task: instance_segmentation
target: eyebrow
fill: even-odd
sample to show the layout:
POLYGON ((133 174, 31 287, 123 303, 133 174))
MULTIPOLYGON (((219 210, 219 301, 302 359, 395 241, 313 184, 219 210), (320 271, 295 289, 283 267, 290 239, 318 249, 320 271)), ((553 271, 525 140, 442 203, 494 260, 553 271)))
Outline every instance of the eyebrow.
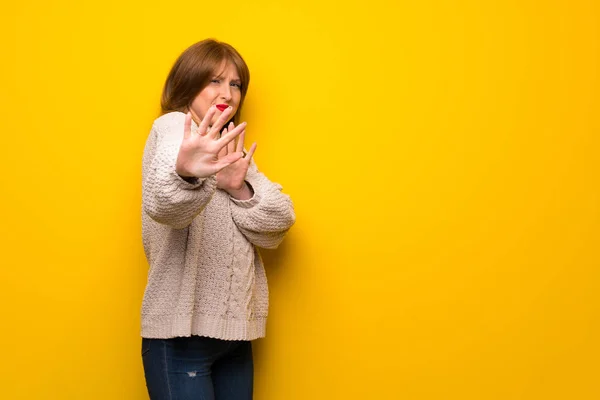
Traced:
POLYGON ((241 79, 233 79, 229 82, 240 84, 241 84, 241 79))
MULTIPOLYGON (((215 79, 223 79, 226 78, 222 75, 216 75, 212 78, 215 79)), ((239 79, 232 79, 231 82, 240 83, 241 83, 241 79, 237 78, 239 79)))

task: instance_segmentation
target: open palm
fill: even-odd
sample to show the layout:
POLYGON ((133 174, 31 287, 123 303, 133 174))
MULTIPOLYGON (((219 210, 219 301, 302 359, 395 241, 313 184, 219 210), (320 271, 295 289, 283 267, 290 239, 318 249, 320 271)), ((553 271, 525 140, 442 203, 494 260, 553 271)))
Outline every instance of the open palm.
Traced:
POLYGON ((176 163, 176 171, 180 176, 189 177, 205 178, 215 174, 224 168, 237 161, 243 157, 243 152, 229 152, 223 157, 218 156, 223 149, 227 149, 230 144, 234 146, 236 137, 244 132, 245 122, 228 131, 219 138, 218 132, 227 120, 231 111, 231 108, 225 110, 210 130, 208 128, 208 124, 212 119, 217 109, 213 106, 207 112, 196 132, 191 132, 191 113, 187 113, 184 126, 184 136, 179 151, 176 163))
MULTIPOLYGON (((224 190, 229 191, 239 190, 243 187, 248 169, 253 155, 256 149, 256 143, 253 143, 248 153, 244 157, 240 158, 226 166, 217 173, 217 187, 224 190)), ((243 153, 244 147, 245 131, 242 131, 237 141, 237 146, 234 140, 229 141, 228 144, 221 149, 218 155, 219 159, 227 160, 233 154, 243 153)), ((233 121, 228 127, 223 130, 223 137, 225 137, 239 128, 234 126, 233 121)))

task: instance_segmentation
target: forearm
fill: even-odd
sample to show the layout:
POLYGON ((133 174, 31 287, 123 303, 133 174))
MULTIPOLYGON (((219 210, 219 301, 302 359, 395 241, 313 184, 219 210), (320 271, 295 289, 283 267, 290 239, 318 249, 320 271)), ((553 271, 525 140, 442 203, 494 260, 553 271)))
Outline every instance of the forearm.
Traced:
POLYGON ((283 186, 272 182, 263 174, 259 172, 253 163, 244 181, 253 194, 249 198, 239 199, 231 195, 233 221, 250 242, 260 247, 269 248, 274 248, 278 246, 291 226, 295 223, 295 214, 293 204, 289 196, 281 192, 283 186))
POLYGON ((144 210, 151 218, 160 223, 168 225, 178 229, 188 226, 197 215, 201 212, 211 199, 216 187, 216 182, 214 178, 197 179, 195 183, 186 182, 173 171, 172 173, 162 174, 151 176, 143 183, 143 206, 144 210))
POLYGON ((232 211, 232 216, 235 223, 241 230, 258 234, 265 233, 267 234, 281 232, 285 232, 295 223, 295 214, 292 202, 289 196, 280 192, 281 186, 272 184, 266 187, 259 185, 251 198, 247 200, 240 200, 233 198, 231 200, 233 204, 232 211))
POLYGON ((246 238, 249 242, 258 247, 268 249, 276 249, 280 245, 288 231, 288 230, 281 231, 277 232, 256 232, 241 228, 238 227, 242 233, 246 238))
POLYGON ((142 185, 143 209, 155 221, 177 228, 183 228, 189 225, 195 216, 199 214, 209 202, 216 189, 216 180, 214 176, 206 178, 195 178, 183 177, 179 175, 175 165, 180 143, 176 136, 170 135, 159 140, 150 140, 144 153, 142 185))

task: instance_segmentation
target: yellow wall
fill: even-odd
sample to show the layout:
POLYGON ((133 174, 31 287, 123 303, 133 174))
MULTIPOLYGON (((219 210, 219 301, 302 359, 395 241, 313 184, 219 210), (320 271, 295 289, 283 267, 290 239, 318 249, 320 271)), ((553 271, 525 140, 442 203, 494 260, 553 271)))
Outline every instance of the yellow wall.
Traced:
POLYGON ((140 239, 140 167, 144 141, 157 111, 160 91, 170 65, 185 47, 205 37, 215 37, 236 45, 251 67, 252 81, 245 112, 250 139, 258 141, 257 162, 272 180, 281 182, 295 201, 298 221, 283 247, 265 255, 272 292, 268 337, 256 344, 256 398, 260 400, 331 399, 600 399, 600 265, 599 110, 600 10, 596 0, 531 1, 308 1, 292 6, 273 1, 186 2, 49 2, 34 0, 5 4, 0 19, 0 99, 1 315, 0 399, 146 399, 139 349, 139 312, 147 270, 140 239))

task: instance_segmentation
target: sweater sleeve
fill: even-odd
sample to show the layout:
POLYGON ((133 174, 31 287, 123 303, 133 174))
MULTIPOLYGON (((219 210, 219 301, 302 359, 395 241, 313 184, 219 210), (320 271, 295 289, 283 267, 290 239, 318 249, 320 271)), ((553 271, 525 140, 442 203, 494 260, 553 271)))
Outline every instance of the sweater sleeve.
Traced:
POLYGON ((258 171, 256 164, 252 161, 245 180, 250 184, 254 192, 253 198, 246 200, 240 200, 230 197, 232 204, 232 216, 235 223, 240 230, 252 244, 262 248, 273 249, 278 247, 287 232, 295 222, 295 214, 292 201, 289 196, 281 192, 282 186, 267 179, 265 175, 258 171))
POLYGON ((142 186, 142 192, 143 210, 155 221, 179 229, 187 227, 209 202, 216 189, 216 179, 214 175, 210 177, 196 180, 193 184, 182 179, 175 171, 175 164, 183 137, 184 121, 185 115, 181 113, 171 113, 156 120, 146 143, 143 159, 142 186))

